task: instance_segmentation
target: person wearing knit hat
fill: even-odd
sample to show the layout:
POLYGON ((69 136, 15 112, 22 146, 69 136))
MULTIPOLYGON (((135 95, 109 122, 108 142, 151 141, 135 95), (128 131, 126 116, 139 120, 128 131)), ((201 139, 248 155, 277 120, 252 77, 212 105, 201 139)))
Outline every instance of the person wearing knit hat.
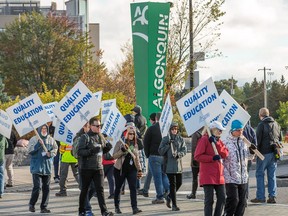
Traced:
POLYGON ((130 111, 133 111, 133 114, 135 118, 134 122, 136 127, 139 129, 141 136, 141 138, 143 138, 145 133, 147 129, 147 123, 146 119, 142 114, 142 110, 141 106, 137 105, 130 111))
POLYGON ((224 168, 221 159, 225 159, 229 154, 228 150, 220 138, 223 130, 226 130, 219 121, 215 121, 210 124, 209 129, 212 135, 209 137, 208 133, 206 133, 199 139, 194 155, 194 159, 199 162, 199 168, 200 166, 199 175, 199 182, 200 186, 204 188, 205 199, 204 204, 205 202, 204 211, 204 215, 218 215, 222 215, 225 204, 225 182, 223 172, 224 168), (215 209, 213 214, 214 192, 216 190, 216 196, 217 200, 215 209), (215 154, 212 144, 213 146, 214 144, 217 150, 217 154, 215 154))
POLYGON ((224 215, 244 215, 247 200, 248 172, 248 160, 254 152, 251 150, 257 147, 252 143, 250 148, 245 144, 242 138, 244 125, 240 120, 233 120, 231 124, 231 128, 230 133, 223 141, 229 152, 229 155, 225 158, 223 163, 224 167, 224 173, 226 193, 226 202, 224 211, 224 215))

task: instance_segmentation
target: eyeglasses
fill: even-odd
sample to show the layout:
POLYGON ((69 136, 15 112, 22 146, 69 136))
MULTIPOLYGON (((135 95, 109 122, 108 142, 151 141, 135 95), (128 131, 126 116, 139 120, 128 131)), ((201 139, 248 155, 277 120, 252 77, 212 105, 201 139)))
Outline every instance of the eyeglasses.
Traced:
POLYGON ((175 127, 170 130, 177 130, 179 129, 175 127))
POLYGON ((221 134, 222 132, 223 131, 217 128, 217 129, 221 134))
POLYGON ((128 135, 135 135, 135 133, 128 133, 128 135))
POLYGON ((99 128, 100 127, 102 126, 100 125, 93 125, 93 124, 90 126, 94 126, 99 128))

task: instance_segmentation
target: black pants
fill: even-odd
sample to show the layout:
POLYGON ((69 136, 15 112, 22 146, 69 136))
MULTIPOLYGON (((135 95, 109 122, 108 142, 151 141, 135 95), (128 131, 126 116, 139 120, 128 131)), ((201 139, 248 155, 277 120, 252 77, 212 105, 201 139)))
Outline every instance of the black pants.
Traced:
POLYGON ((29 202, 29 205, 34 206, 36 203, 38 199, 41 188, 41 181, 42 183, 42 200, 40 206, 41 209, 47 208, 49 200, 50 186, 50 175, 44 175, 32 174, 33 186, 32 192, 31 194, 31 198, 29 202))
POLYGON ((238 184, 228 183, 225 185, 226 189, 226 194, 227 198, 226 199, 225 212, 225 216, 243 216, 245 211, 246 201, 247 201, 246 197, 247 191, 247 184, 238 184))
POLYGON ((198 186, 198 181, 199 167, 192 167, 192 194, 195 195, 196 195, 196 193, 198 186))
POLYGON ((182 173, 172 174, 167 173, 168 179, 169 179, 170 187, 170 192, 169 197, 171 198, 173 206, 177 206, 176 195, 176 193, 181 186, 182 184, 182 173))
POLYGON ((214 216, 221 216, 224 208, 225 202, 225 186, 223 185, 203 185, 205 197, 204 204, 204 215, 207 216, 212 216, 214 199, 214 191, 215 189, 217 199, 216 206, 214 212, 214 216))
POLYGON ((115 186, 114 197, 114 203, 115 207, 120 207, 120 191, 124 182, 126 178, 127 180, 130 192, 130 197, 132 210, 137 208, 137 191, 136 187, 137 175, 137 170, 135 169, 131 169, 128 171, 126 171, 122 170, 122 172, 119 170, 115 168, 114 169, 115 186))
POLYGON ((104 194, 104 187, 103 189, 104 183, 104 175, 103 170, 102 170, 101 170, 81 169, 80 176, 82 184, 79 200, 79 213, 81 213, 85 212, 85 208, 84 208, 88 190, 91 182, 93 181, 94 183, 98 201, 99 206, 101 210, 101 214, 107 211, 107 208, 105 203, 104 194))

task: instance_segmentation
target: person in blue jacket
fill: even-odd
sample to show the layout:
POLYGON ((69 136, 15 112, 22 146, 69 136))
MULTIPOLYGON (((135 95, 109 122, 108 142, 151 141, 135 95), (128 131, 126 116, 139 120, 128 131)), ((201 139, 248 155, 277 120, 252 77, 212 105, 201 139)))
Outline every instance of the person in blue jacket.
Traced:
POLYGON ((51 171, 51 167, 53 163, 53 157, 56 156, 58 148, 56 141, 49 135, 49 127, 45 124, 37 129, 39 137, 35 135, 29 140, 28 151, 31 156, 30 169, 31 175, 32 173, 33 187, 31 197, 29 203, 29 212, 35 212, 35 205, 38 199, 41 188, 42 190, 42 200, 40 205, 41 213, 50 213, 51 211, 47 208, 49 200, 50 185, 51 171))

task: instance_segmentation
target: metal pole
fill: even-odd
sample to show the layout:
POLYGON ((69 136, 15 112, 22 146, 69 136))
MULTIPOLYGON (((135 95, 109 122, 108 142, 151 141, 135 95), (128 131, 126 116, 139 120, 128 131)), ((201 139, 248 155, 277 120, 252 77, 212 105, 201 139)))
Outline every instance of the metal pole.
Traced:
POLYGON ((190 44, 190 62, 189 66, 190 82, 190 88, 193 88, 194 76, 194 69, 193 52, 193 20, 193 4, 192 0, 189 0, 189 28, 190 44))
POLYGON ((268 69, 264 67, 264 69, 258 69, 258 71, 259 71, 263 70, 264 72, 264 81, 263 85, 264 91, 264 107, 267 108, 267 94, 266 79, 266 70, 270 70, 269 71, 272 69, 268 69))

